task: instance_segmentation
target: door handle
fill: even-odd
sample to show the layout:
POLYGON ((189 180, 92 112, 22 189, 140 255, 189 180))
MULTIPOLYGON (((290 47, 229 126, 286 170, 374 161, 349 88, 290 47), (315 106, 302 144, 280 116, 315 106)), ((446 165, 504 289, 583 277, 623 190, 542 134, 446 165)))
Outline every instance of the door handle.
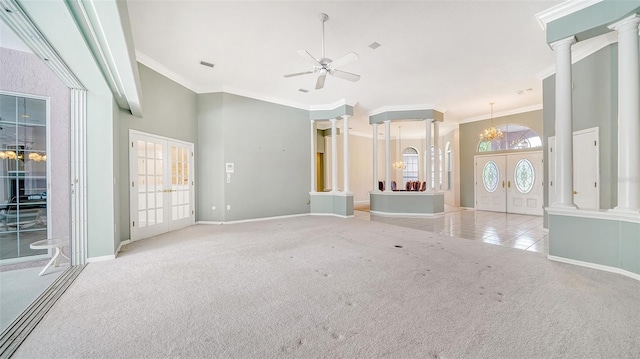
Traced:
POLYGON ((505 182, 503 179, 502 184, 502 188, 506 187, 505 186, 505 182))
POLYGON ((510 188, 510 181, 508 181, 508 188, 510 188))
POLYGON ((574 190, 573 193, 574 195, 578 194, 578 192, 574 190))

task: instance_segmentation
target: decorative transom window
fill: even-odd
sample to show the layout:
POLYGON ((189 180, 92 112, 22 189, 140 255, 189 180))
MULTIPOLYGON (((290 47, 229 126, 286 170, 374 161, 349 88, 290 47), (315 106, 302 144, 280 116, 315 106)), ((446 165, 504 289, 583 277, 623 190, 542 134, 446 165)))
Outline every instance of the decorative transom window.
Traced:
POLYGON ((514 171, 514 176, 516 187, 518 191, 524 194, 530 192, 533 187, 535 179, 535 172, 533 166, 529 160, 525 159, 521 159, 516 165, 514 171))
POLYGON ((499 177, 500 177, 498 168, 495 162, 489 160, 485 165, 482 172, 482 176, 483 184, 485 188, 488 192, 493 192, 497 189, 499 181, 499 177))
POLYGON ((542 147, 542 142, 540 136, 533 130, 527 126, 515 124, 508 124, 497 127, 503 134, 503 138, 490 141, 479 141, 477 151, 480 152, 486 152, 502 150, 513 150, 531 148, 537 148, 542 147))

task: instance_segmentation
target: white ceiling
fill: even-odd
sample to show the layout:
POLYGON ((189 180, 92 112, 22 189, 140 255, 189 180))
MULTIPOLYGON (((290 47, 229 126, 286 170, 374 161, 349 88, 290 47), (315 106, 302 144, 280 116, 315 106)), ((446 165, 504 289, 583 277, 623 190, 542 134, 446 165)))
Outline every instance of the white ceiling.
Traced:
MULTIPOLYGON (((358 105, 351 126, 355 132, 372 133, 366 115, 381 107, 427 105, 445 112, 444 133, 458 123, 489 116, 489 102, 495 102, 494 114, 541 107, 542 99, 541 81, 535 75, 554 63, 554 54, 545 41, 545 34, 534 15, 562 1, 283 1, 169 1, 129 0, 128 5, 135 48, 142 62, 152 66, 196 92, 224 91, 301 107, 330 104, 342 99, 358 105), (324 90, 314 90, 316 74, 284 79, 284 74, 309 70, 309 63, 295 53, 302 48, 318 58, 321 52, 321 23, 318 18, 319 13, 327 13, 330 18, 326 25, 326 56, 335 59, 351 51, 357 52, 361 58, 341 69, 362 75, 360 82, 353 83, 334 77, 328 77, 324 90), (200 60, 216 64, 213 69, 199 65, 200 60), (374 51, 367 46, 374 41, 383 45, 374 51), (298 92, 299 88, 308 89, 308 93, 298 92)), ((423 134, 424 124, 415 129, 423 134)))

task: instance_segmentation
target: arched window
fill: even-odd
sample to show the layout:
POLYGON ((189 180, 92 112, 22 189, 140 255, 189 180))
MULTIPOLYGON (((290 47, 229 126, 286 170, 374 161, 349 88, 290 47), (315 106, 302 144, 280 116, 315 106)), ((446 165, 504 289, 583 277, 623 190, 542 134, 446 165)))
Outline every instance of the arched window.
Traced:
POLYGON ((513 150, 529 148, 537 148, 542 147, 542 142, 540 136, 533 130, 527 126, 515 124, 508 124, 497 127, 503 134, 503 138, 490 141, 479 141, 477 152, 486 152, 502 150, 513 150))
POLYGON ((403 150, 403 162, 407 165, 403 170, 403 188, 405 188, 407 182, 418 181, 418 162, 418 151, 412 147, 408 147, 403 150))

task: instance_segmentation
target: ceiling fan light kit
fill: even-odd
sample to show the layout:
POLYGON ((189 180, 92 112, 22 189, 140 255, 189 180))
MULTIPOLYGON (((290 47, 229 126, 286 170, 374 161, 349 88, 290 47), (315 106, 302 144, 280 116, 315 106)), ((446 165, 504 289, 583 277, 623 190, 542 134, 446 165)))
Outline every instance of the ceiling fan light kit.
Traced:
POLYGON ((322 89, 324 86, 327 74, 343 79, 354 82, 358 81, 360 77, 359 75, 339 70, 336 68, 343 66, 356 60, 360 57, 354 52, 351 52, 341 57, 334 61, 325 56, 325 41, 324 24, 330 17, 326 14, 322 13, 319 17, 322 24, 322 52, 321 56, 318 60, 308 52, 304 50, 296 51, 300 56, 313 64, 312 70, 284 75, 285 78, 315 73, 319 74, 316 84, 316 89, 322 89))

